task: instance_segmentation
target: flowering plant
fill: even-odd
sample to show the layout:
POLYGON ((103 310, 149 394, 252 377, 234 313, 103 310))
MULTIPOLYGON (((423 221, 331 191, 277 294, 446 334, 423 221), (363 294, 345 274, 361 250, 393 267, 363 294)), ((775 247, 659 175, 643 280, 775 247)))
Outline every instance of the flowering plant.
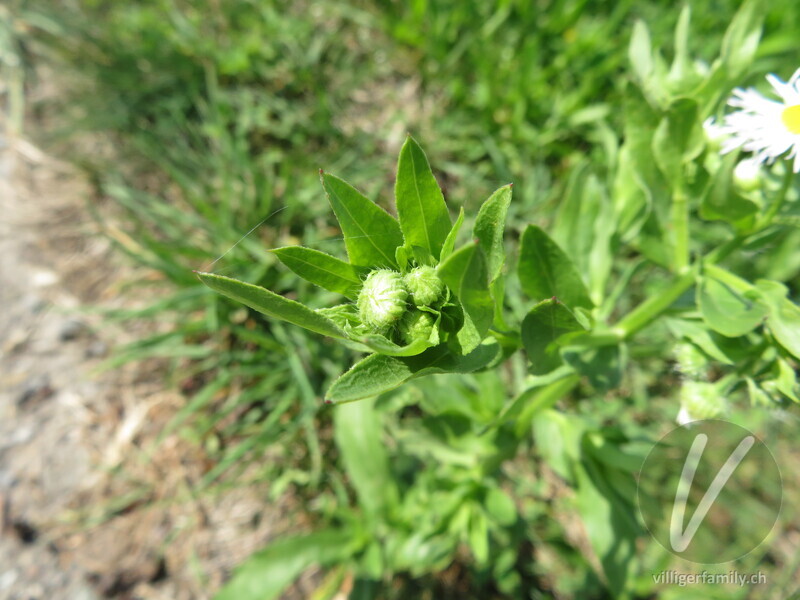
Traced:
MULTIPOLYGON (((724 99, 749 71, 762 29, 756 3, 745 2, 725 35, 719 58, 710 65, 691 60, 688 49, 689 8, 680 14, 672 63, 652 48, 647 27, 637 23, 630 43, 631 72, 623 133, 606 135, 607 164, 575 166, 552 219, 541 225, 505 222, 514 209, 510 184, 497 190, 480 206, 469 235, 461 235, 467 217, 462 209, 453 222, 423 149, 409 136, 400 152, 395 189, 397 219, 340 179, 323 172, 322 183, 342 231, 349 262, 305 247, 285 247, 273 251, 283 264, 305 280, 347 298, 349 302, 315 310, 258 286, 210 273, 198 274, 207 286, 269 316, 299 325, 367 354, 331 384, 325 399, 339 405, 334 412, 335 441, 357 497, 357 510, 331 509, 330 527, 318 533, 280 541, 245 566, 219 598, 243 598, 248 591, 272 598, 307 564, 352 565, 358 582, 353 590, 369 595, 369 583, 401 571, 418 575, 448 566, 464 544, 481 574, 490 571, 505 594, 522 598, 515 546, 524 534, 541 541, 540 532, 520 534, 524 501, 514 503, 501 488, 516 452, 533 436, 547 466, 573 489, 592 560, 612 598, 650 593, 633 576, 663 559, 637 550, 642 527, 635 517, 635 473, 642 462, 642 427, 624 409, 629 402, 649 403, 663 393, 671 402, 669 418, 682 422, 730 415, 745 404, 783 408, 800 401, 797 378, 800 355, 800 308, 792 299, 792 279, 800 268, 795 260, 782 269, 773 266, 797 253, 800 212, 793 165, 777 159, 797 157, 796 76, 777 87, 784 104, 758 100, 754 92, 734 92, 733 107, 742 111, 724 117, 724 99), (430 377, 390 394, 406 382, 441 373, 476 373, 474 386, 453 383, 453 391, 430 377), (425 425, 411 430, 396 413, 414 403, 425 414, 425 425), (276 574, 284 556, 298 557, 273 579, 258 575, 266 561, 276 574), (740 151, 755 153, 746 168, 740 167, 740 151), (397 448, 387 449, 381 435, 386 429, 397 448), (591 399, 593 411, 580 411, 591 399)), ((538 508, 525 516, 535 522, 538 508)))

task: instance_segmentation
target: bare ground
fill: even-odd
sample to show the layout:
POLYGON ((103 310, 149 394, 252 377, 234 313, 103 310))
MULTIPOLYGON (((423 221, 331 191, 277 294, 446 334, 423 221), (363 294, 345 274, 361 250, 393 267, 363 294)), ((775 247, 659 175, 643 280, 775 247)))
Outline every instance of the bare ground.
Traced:
POLYGON ((129 269, 120 265, 84 209, 92 191, 79 174, 18 136, 0 136, 0 447, 0 599, 86 600, 103 598, 180 599, 209 598, 239 562, 287 526, 277 518, 286 512, 282 506, 271 506, 265 515, 266 490, 253 487, 234 489, 218 495, 198 497, 193 491, 208 467, 201 451, 175 435, 156 445, 159 431, 186 401, 160 380, 158 364, 142 364, 98 375, 96 366, 131 334, 105 322, 100 313, 87 307, 120 307, 134 300, 118 293, 120 282, 132 277, 129 269))

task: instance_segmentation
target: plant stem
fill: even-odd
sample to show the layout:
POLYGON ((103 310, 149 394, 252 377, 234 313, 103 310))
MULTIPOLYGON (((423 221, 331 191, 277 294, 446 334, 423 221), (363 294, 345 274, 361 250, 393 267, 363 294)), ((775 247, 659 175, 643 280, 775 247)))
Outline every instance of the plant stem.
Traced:
MULTIPOLYGON (((663 313, 684 293, 691 288, 695 281, 695 269, 689 269, 672 282, 667 289, 651 297, 625 316, 614 328, 615 331, 621 340, 628 339, 663 313)), ((701 261, 706 264, 714 264, 722 260, 737 248, 741 246, 746 238, 742 236, 737 236, 713 250, 701 261)))
POLYGON ((672 216, 674 252, 673 259, 673 269, 675 273, 681 275, 688 269, 689 263, 689 207, 688 198, 682 186, 679 182, 676 186, 672 201, 672 216))
POLYGON ((782 184, 777 196, 761 220, 756 228, 756 231, 761 230, 770 225, 775 216, 777 215, 785 200, 789 189, 794 178, 794 173, 791 168, 787 165, 782 184))

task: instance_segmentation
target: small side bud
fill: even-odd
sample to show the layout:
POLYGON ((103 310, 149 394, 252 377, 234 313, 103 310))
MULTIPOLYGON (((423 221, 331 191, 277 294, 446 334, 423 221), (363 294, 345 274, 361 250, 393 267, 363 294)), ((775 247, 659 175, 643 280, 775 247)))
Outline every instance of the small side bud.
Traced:
POLYGON ((727 406, 726 402, 715 385, 707 382, 684 381, 680 390, 681 410, 678 416, 678 422, 682 425, 696 420, 711 419, 721 416, 726 412, 727 406))
POLYGON ((413 310, 406 313, 400 321, 400 333, 403 340, 407 345, 416 340, 421 339, 427 340, 431 335, 435 321, 432 315, 426 312, 417 310, 413 310))
POLYGON ((357 305, 362 323, 376 329, 381 329, 393 324, 405 313, 407 307, 406 302, 409 293, 403 283, 403 279, 400 273, 386 269, 380 269, 369 274, 363 285, 357 301, 357 305))
POLYGON ((405 285, 411 295, 413 302, 418 306, 431 306, 442 297, 445 287, 444 283, 439 277, 433 267, 427 266, 421 266, 413 269, 405 275, 404 280, 405 285))
POLYGON ((675 346, 674 353, 677 363, 678 370, 687 378, 695 380, 700 380, 705 379, 708 362, 704 354, 692 344, 687 342, 680 342, 675 346))
POLYGON ((733 181, 740 190, 745 192, 754 191, 760 188, 763 177, 761 163, 751 158, 747 158, 738 162, 733 171, 733 181))

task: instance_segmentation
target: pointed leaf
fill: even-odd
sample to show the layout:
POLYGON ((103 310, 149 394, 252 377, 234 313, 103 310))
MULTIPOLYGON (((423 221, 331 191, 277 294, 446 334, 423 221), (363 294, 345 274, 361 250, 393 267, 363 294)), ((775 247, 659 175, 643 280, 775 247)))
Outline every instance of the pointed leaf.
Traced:
POLYGON ((473 234, 483 249, 487 258, 490 283, 500 275, 505 258, 505 252, 503 240, 503 236, 507 212, 512 196, 512 186, 510 184, 495 191, 484 203, 479 210, 473 230, 473 234))
POLYGON ((351 338, 355 341, 358 341, 377 353, 390 356, 413 356, 421 353, 433 345, 427 339, 417 339, 406 345, 398 345, 381 335, 375 334, 365 335, 365 336, 351 338))
POLYGON ((701 217, 706 220, 722 220, 730 223, 734 223, 757 212, 758 208, 755 203, 739 194, 733 182, 733 173, 739 157, 737 152, 723 156, 721 164, 710 180, 703 196, 699 212, 701 217))
POLYGON ((464 220, 464 209, 461 207, 457 218, 446 238, 441 251, 439 261, 442 262, 448 258, 452 254, 456 241, 464 220))
POLYGON ((407 244, 423 247, 433 256, 439 256, 444 242, 451 228, 450 217, 440 188, 432 172, 426 156, 415 140, 410 135, 404 144, 399 157, 395 190, 396 207, 403 235, 407 244))
POLYGON ((519 277, 523 290, 534 300, 555 297, 571 308, 579 307, 592 308, 592 304, 585 286, 573 263, 558 245, 538 226, 529 225, 523 234, 521 243, 518 270, 519 277))
POLYGON ((444 345, 431 348, 419 355, 408 357, 393 357, 376 354, 371 355, 361 360, 334 382, 326 394, 326 399, 334 403, 349 402, 385 393, 414 378, 437 373, 469 373, 485 367, 498 355, 500 345, 491 338, 468 354, 461 356, 455 355, 444 345))
POLYGON ((316 564, 327 565, 342 561, 352 554, 355 550, 350 532, 327 529, 304 535, 282 539, 272 543, 264 549, 254 554, 236 569, 233 577, 214 598, 214 600, 271 600, 279 597, 284 590, 307 569, 316 564))
POLYGON ((800 307, 787 297, 788 290, 785 285, 778 282, 766 280, 759 280, 755 283, 769 307, 769 314, 767 320, 767 324, 775 339, 789 352, 796 358, 800 360, 800 307))
POLYGON ((698 301, 701 313, 705 322, 710 328, 727 337, 738 337, 751 331, 762 323, 768 311, 767 306, 761 301, 760 296, 755 290, 741 292, 735 289, 728 283, 713 277, 706 273, 699 282, 698 295, 698 301))
POLYGON ((376 410, 374 401, 365 401, 337 407, 334 412, 334 438, 344 467, 350 481, 358 494, 359 504, 366 512, 373 514, 385 514, 398 502, 398 492, 390 466, 383 435, 383 425, 380 413, 376 410))
POLYGON ((403 238, 398 223, 394 218, 347 183, 331 174, 322 173, 322 183, 343 233, 350 263, 354 265, 369 267, 398 267, 395 258, 395 249, 403 244, 403 238))
POLYGON ((346 335, 331 320, 300 303, 286 298, 261 287, 250 284, 226 277, 209 273, 197 273, 202 282, 212 289, 224 295, 266 315, 292 323, 321 334, 335 338, 345 339, 346 335))
POLYGON ((530 371, 536 375, 548 373, 562 364, 558 346, 555 341, 563 334, 585 330, 570 310, 556 299, 550 299, 539 303, 532 309, 524 319, 521 326, 521 338, 531 364, 530 371))
POLYGON ((464 312, 464 324, 457 334, 464 354, 471 352, 484 339, 493 319, 493 302, 489 291, 486 259, 482 249, 475 243, 464 246, 438 266, 438 274, 459 300, 464 312))
POLYGON ((356 299, 364 278, 368 273, 369 269, 352 265, 320 251, 299 246, 290 246, 271 250, 275 255, 291 270, 308 281, 330 291, 341 294, 352 299, 356 299))

